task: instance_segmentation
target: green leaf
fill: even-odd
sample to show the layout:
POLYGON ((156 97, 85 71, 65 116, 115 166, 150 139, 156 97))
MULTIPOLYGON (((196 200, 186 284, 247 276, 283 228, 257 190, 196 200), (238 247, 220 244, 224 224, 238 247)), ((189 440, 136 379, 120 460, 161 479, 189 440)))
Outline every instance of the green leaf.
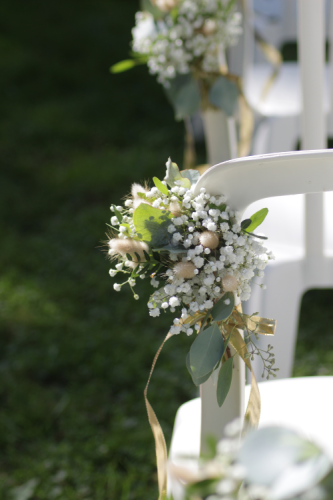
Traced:
POLYGON ((132 256, 130 254, 126 253, 126 257, 128 261, 132 261, 132 256))
POLYGON ((213 370, 215 366, 221 358, 224 348, 224 343, 222 335, 217 325, 214 323, 212 326, 205 330, 197 336, 190 349, 190 366, 194 376, 197 380, 203 377, 213 370))
POLYGON ((212 371, 211 371, 202 377, 198 378, 194 375, 191 369, 190 362, 190 351, 187 355, 186 360, 186 366, 192 378, 193 382, 196 386, 199 386, 208 380, 211 375, 212 371))
POLYGON ((233 292, 226 292, 221 298, 214 306, 211 311, 211 314, 213 318, 213 321, 225 321, 231 314, 233 310, 234 306, 234 296, 233 292), (225 303, 226 300, 229 300, 230 303, 228 304, 225 303))
POLYGON ((233 369, 233 359, 232 357, 222 364, 219 372, 217 386, 217 401, 220 408, 222 406, 227 396, 230 389, 232 379, 233 369))
POLYGON ((251 225, 249 225, 246 229, 246 231, 251 233, 263 222, 266 217, 268 213, 268 209, 267 208, 263 208, 254 214, 250 217, 251 221, 251 225))
POLYGON ((153 177, 153 181, 157 189, 163 194, 167 196, 169 195, 169 193, 168 189, 157 177, 153 177))
POLYGON ((211 87, 209 93, 209 99, 212 104, 218 108, 222 109, 228 116, 233 116, 235 112, 239 95, 239 91, 237 87, 234 83, 222 76, 220 76, 214 83, 211 87))
POLYGON ((246 219, 242 221, 241 224, 241 229, 245 230, 246 229, 250 226, 252 222, 251 219, 246 219))
POLYGON ((175 181, 180 181, 184 187, 190 189, 191 187, 191 183, 189 179, 182 177, 182 176, 176 163, 172 163, 171 158, 169 158, 166 164, 167 169, 166 171, 166 175, 164 179, 170 187, 174 187, 175 185, 175 181))
POLYGON ((135 210, 133 216, 133 222, 137 233, 140 240, 145 241, 151 247, 161 247, 168 244, 170 235, 167 230, 168 227, 173 216, 170 211, 158 209, 146 204, 141 203, 135 210))
POLYGON ((163 18, 163 12, 150 1, 152 0, 141 0, 140 3, 140 10, 146 12, 148 12, 153 15, 154 19, 158 20, 159 19, 163 18))
POLYGON ((168 97, 174 109, 176 120, 180 120, 195 113, 199 108, 201 100, 200 89, 197 81, 190 74, 182 75, 178 75, 170 81, 170 87, 165 90, 168 97))
POLYGON ((143 249, 143 253, 146 260, 148 263, 150 261, 150 257, 148 253, 144 250, 143 249))
POLYGON ((127 71, 127 70, 131 69, 137 65, 137 63, 136 61, 131 59, 127 59, 119 62, 115 64, 110 67, 110 72, 114 74, 115 74, 127 71))
POLYGON ((192 185, 196 184, 200 177, 200 172, 196 170, 192 169, 185 169, 187 170, 183 170, 180 172, 182 177, 185 178, 189 179, 192 185))
POLYGON ((213 203, 209 203, 209 208, 214 209, 218 209, 222 212, 225 211, 226 207, 226 204, 223 204, 219 206, 213 203))

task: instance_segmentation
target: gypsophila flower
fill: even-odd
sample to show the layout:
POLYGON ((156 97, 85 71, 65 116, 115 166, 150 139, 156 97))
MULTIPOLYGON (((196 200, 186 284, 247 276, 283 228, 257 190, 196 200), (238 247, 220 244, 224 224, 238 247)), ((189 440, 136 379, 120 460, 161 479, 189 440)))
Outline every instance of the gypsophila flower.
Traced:
MULTIPOLYGON (((231 305, 230 294, 235 294, 242 302, 250 299, 252 283, 265 289, 265 284, 260 281, 264 275, 264 269, 273 256, 258 238, 242 229, 239 214, 235 215, 228 205, 227 200, 224 196, 212 196, 203 188, 198 195, 190 186, 190 182, 184 182, 177 166, 169 159, 167 163, 167 174, 162 193, 156 186, 150 189, 139 184, 133 184, 131 191, 131 198, 126 201, 124 207, 111 207, 116 215, 111 218, 114 230, 108 243, 109 257, 114 263, 109 272, 111 277, 126 275, 123 284, 114 283, 115 291, 121 291, 123 286, 129 285, 136 301, 139 297, 133 290, 138 278, 142 279, 150 277, 151 286, 155 289, 149 298, 148 307, 150 317, 158 317, 163 312, 177 313, 177 317, 172 326, 170 332, 176 334, 183 332, 189 335, 200 330, 202 320, 206 316, 210 325, 209 312, 220 299, 227 305, 231 305), (168 171, 173 170, 172 174, 168 177, 168 171), (224 292, 230 295, 223 298, 224 292)), ((274 359, 269 352, 267 359, 262 357, 266 374, 271 375, 275 369, 272 368, 274 359)), ((260 352, 253 346, 251 357, 260 352)))

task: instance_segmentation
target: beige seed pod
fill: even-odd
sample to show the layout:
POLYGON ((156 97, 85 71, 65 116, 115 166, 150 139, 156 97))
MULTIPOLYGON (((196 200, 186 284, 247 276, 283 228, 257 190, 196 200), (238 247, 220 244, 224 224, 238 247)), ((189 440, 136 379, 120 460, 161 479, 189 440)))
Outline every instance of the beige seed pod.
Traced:
POLYGON ((215 31, 216 33, 217 26, 215 20, 211 19, 206 19, 203 26, 202 30, 203 34, 207 36, 213 34, 215 31))
POLYGON ((174 273, 177 278, 181 278, 190 279, 194 277, 195 275, 194 271, 196 270, 195 265, 191 262, 178 262, 174 267, 174 273))
POLYGON ((136 252, 140 257, 140 261, 145 263, 144 251, 149 252, 149 248, 146 243, 128 238, 114 238, 109 241, 109 246, 111 250, 113 255, 116 254, 120 255, 124 257, 127 253, 133 258, 133 262, 138 263, 135 254, 136 252))
POLYGON ((178 202, 171 202, 168 207, 168 209, 174 216, 175 217, 180 217, 182 214, 181 208, 178 202))
POLYGON ((152 0, 152 3, 156 5, 159 9, 165 12, 168 12, 172 10, 178 4, 178 0, 152 0))
POLYGON ((231 292, 235 291, 238 287, 238 282, 236 278, 232 275, 226 275, 222 280, 222 286, 224 291, 227 292, 231 292))
POLYGON ((219 238, 217 234, 212 231, 206 231, 202 232, 199 238, 201 245, 212 250, 217 248, 219 244, 219 238))

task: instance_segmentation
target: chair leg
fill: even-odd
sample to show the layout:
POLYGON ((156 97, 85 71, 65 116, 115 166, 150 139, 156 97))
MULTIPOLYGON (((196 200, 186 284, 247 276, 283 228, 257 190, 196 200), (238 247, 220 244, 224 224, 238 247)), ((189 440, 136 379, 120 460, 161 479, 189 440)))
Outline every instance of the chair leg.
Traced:
MULTIPOLYGON (((276 374, 278 379, 290 377, 292 373, 295 347, 297 336, 297 332, 301 297, 305 290, 303 278, 304 274, 304 260, 290 262, 272 264, 266 268, 264 282, 268 289, 254 295, 254 299, 246 303, 244 310, 250 314, 259 310, 260 316, 270 318, 277 320, 277 325, 276 332, 274 337, 260 335, 257 343, 260 348, 266 350, 268 344, 273 345, 273 351, 276 360, 275 367, 280 369, 276 374)), ((259 381, 262 380, 263 365, 261 360, 256 356, 253 365, 256 377, 259 381)))

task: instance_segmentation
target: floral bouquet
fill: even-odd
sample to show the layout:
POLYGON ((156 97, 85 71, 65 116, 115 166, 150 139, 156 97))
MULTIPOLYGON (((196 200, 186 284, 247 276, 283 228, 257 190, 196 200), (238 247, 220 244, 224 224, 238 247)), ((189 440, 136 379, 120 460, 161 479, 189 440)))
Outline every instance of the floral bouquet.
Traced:
POLYGON ((111 71, 115 73, 121 72, 143 63, 148 65, 149 70, 165 88, 175 111, 176 118, 181 119, 191 115, 199 109, 220 108, 229 116, 234 114, 240 90, 238 78, 229 76, 225 58, 225 48, 236 44, 242 31, 241 24, 241 14, 235 10, 235 0, 143 0, 142 10, 136 13, 136 24, 132 31, 133 38, 132 47, 132 58, 113 65, 111 71))
POLYGON ((239 301, 249 300, 251 289, 251 281, 263 275, 264 268, 273 256, 263 245, 263 237, 252 233, 266 217, 268 210, 263 208, 249 219, 241 221, 240 214, 230 209, 224 196, 212 196, 202 187, 197 195, 195 186, 200 174, 195 170, 187 170, 180 172, 176 164, 169 159, 164 180, 153 177, 154 188, 133 183, 131 193, 123 206, 110 206, 113 213, 108 244, 108 253, 115 266, 109 271, 112 278, 122 274, 126 277, 124 282, 114 284, 114 289, 119 292, 125 284, 131 288, 135 299, 140 299, 134 290, 136 280, 148 278, 155 289, 148 302, 149 316, 156 317, 169 310, 175 316, 168 335, 197 333, 186 360, 187 367, 195 384, 199 386, 211 376, 217 377, 217 402, 222 405, 228 393, 232 378, 234 356, 240 355, 250 369, 250 360, 256 354, 262 358, 265 376, 275 376, 274 356, 269 345, 267 352, 259 349, 254 342, 259 333, 272 334, 274 330, 271 323, 256 316, 243 314, 239 301), (244 330, 244 337, 239 333, 239 329, 244 330))

